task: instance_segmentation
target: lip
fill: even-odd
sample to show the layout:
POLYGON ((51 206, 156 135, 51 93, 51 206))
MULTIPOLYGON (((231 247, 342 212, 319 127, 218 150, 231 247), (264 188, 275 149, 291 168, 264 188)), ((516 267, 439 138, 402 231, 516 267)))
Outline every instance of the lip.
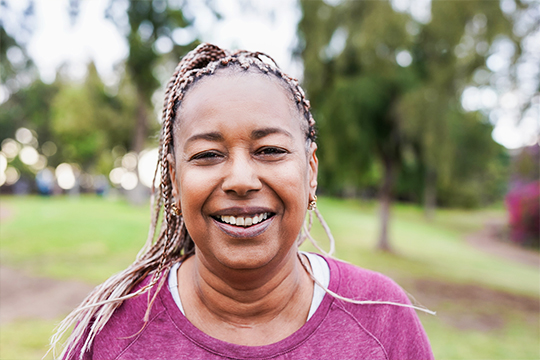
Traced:
MULTIPOLYGON (((212 220, 217 227, 222 231, 229 236, 236 238, 241 238, 245 239, 252 238, 258 236, 268 229, 268 228, 273 221, 275 216, 272 217, 260 223, 251 226, 246 228, 232 225, 225 223, 220 222, 212 217, 212 220)), ((250 213, 246 213, 242 215, 246 215, 250 213)))

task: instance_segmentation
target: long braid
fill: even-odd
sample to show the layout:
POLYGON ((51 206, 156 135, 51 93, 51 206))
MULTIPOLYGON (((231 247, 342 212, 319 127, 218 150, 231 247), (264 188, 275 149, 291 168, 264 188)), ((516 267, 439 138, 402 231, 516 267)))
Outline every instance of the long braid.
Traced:
POLYGON ((282 72, 271 57, 263 53, 243 51, 230 52, 210 44, 202 44, 182 58, 166 88, 162 114, 162 128, 158 153, 158 161, 151 190, 151 221, 146 243, 138 254, 135 261, 125 270, 113 276, 97 287, 58 326, 51 340, 51 350, 55 350, 65 332, 74 325, 74 330, 68 339, 60 356, 67 359, 82 341, 79 358, 90 349, 96 336, 123 301, 147 292, 157 286, 153 296, 149 301, 144 320, 146 324, 155 297, 164 282, 172 264, 191 256, 195 250, 195 246, 186 228, 182 217, 172 213, 173 198, 168 155, 174 156, 174 126, 178 109, 189 88, 204 76, 210 76, 220 69, 236 66, 246 70, 252 69, 263 74, 273 74, 289 90, 299 110, 306 120, 306 138, 308 142, 315 141, 315 123, 310 111, 310 105, 297 80, 282 72), (150 282, 135 292, 130 291, 149 274, 153 274, 150 282), (158 188, 154 186, 160 172, 161 179, 158 188), (158 231, 159 215, 163 213, 163 219, 158 231), (263 61, 262 57, 270 59, 272 64, 263 61))

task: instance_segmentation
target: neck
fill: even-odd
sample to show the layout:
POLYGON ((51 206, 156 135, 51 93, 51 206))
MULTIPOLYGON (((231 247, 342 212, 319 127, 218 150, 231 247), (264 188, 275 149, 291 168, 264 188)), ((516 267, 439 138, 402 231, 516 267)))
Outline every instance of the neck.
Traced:
POLYGON ((186 316, 194 325, 207 334, 229 342, 248 345, 260 345, 280 340, 297 330, 305 323, 311 302, 313 291, 313 283, 299 261, 296 248, 293 248, 282 261, 268 264, 258 269, 249 270, 217 269, 210 267, 207 262, 196 255, 185 261, 178 271, 179 283, 184 284, 179 289, 186 316), (243 329, 250 331, 249 335, 241 333, 243 329), (250 339, 250 334, 258 335, 250 339))

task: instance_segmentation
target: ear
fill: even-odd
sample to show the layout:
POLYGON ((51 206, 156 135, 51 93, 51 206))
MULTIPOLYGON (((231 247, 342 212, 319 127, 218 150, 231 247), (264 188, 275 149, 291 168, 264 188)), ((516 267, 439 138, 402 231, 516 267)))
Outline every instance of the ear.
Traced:
POLYGON ((180 200, 179 202, 180 199, 179 194, 180 196, 179 188, 176 179, 176 171, 175 160, 172 154, 169 153, 167 156, 169 171, 171 182, 172 190, 172 194, 175 200, 175 202, 179 208, 180 200))
POLYGON ((309 181, 309 193, 310 201, 314 199, 314 195, 315 195, 318 183, 317 184, 318 166, 318 159, 316 155, 317 145, 315 142, 311 142, 309 152, 308 158, 309 164, 309 175, 308 173, 309 181))

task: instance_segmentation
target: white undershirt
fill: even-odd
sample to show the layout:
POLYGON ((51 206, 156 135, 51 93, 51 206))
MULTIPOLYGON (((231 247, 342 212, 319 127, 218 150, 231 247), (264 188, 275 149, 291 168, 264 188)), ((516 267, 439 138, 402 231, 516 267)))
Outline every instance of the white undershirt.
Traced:
MULTIPOLYGON (((327 288, 328 288, 330 277, 330 269, 325 259, 317 254, 305 252, 300 252, 307 257, 310 263, 315 279, 327 288)), ((185 313, 179 296, 178 287, 177 271, 181 264, 181 261, 172 266, 168 276, 168 287, 174 300, 181 312, 185 315, 185 313)), ((314 287, 313 296, 307 320, 309 320, 318 308, 322 301, 325 294, 325 292, 319 285, 315 284, 314 287)))

